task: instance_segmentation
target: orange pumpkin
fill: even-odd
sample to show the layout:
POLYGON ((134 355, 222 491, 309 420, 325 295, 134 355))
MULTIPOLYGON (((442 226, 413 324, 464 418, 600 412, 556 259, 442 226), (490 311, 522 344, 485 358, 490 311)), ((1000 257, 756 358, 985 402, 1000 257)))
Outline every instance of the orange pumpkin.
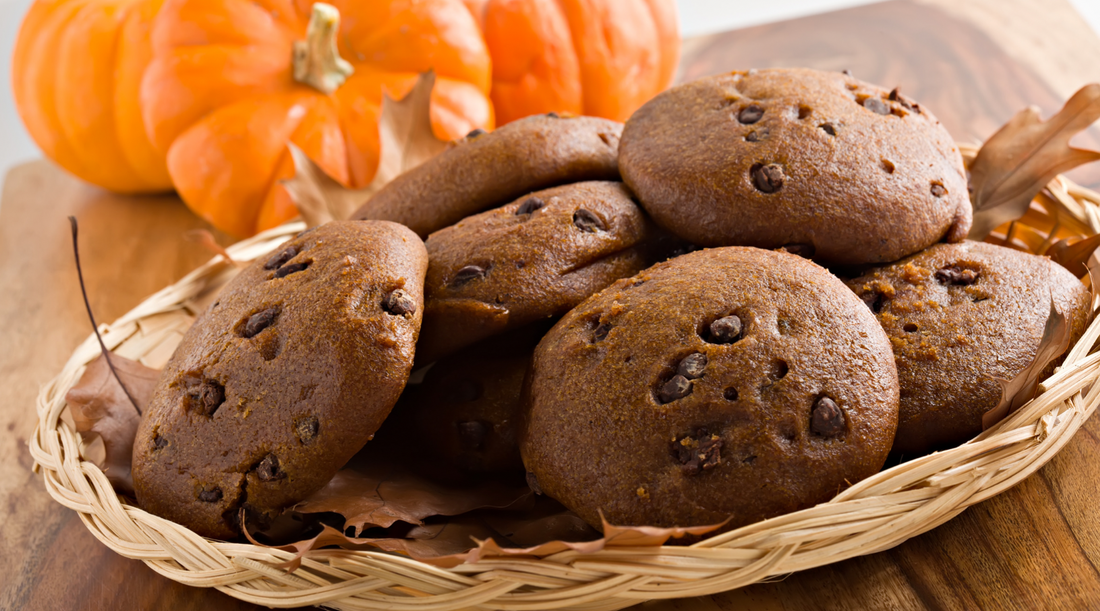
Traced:
POLYGON ((597 116, 624 122, 639 106, 670 85, 678 62, 680 46, 675 0, 464 0, 469 10, 479 18, 493 62, 493 84, 491 94, 499 124, 503 124, 528 115, 552 111, 597 116))
POLYGON ((155 144, 166 153, 171 178, 182 198, 196 212, 224 231, 241 237, 280 224, 298 214, 279 181, 294 175, 287 142, 296 144, 331 177, 350 189, 368 185, 374 173, 379 157, 377 123, 384 90, 398 98, 411 89, 419 72, 434 70, 438 78, 432 98, 432 127, 440 138, 455 139, 476 128, 491 128, 495 119, 489 99, 490 58, 477 25, 460 0, 337 0, 332 6, 299 0, 166 0, 153 30, 154 57, 143 79, 142 98, 145 125, 155 144))
POLYGON ((148 32, 162 0, 36 0, 21 24, 12 59, 12 85, 16 106, 29 133, 48 158, 85 181, 119 192, 131 193, 165 191, 172 188, 163 154, 158 153, 147 137, 141 117, 138 96, 142 75, 152 55, 148 32))

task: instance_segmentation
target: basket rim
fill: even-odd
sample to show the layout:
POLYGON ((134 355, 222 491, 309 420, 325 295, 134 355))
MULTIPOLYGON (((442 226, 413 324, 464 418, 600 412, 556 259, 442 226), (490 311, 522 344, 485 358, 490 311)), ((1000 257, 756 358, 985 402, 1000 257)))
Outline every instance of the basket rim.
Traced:
MULTIPOLYGON (((1100 315, 1068 352, 1062 367, 1040 385, 1040 394, 1019 410, 963 445, 905 462, 856 483, 827 502, 709 537, 689 546, 627 547, 610 545, 596 553, 561 552, 541 558, 493 556, 447 569, 384 551, 322 550, 305 557, 299 569, 291 574, 274 567, 294 555, 274 548, 204 539, 184 527, 122 502, 99 467, 84 458, 81 438, 61 417, 66 393, 100 351, 94 333, 76 348, 60 373, 40 388, 36 405, 38 421, 29 444, 35 467, 53 499, 75 511, 95 537, 120 555, 144 561, 152 570, 188 586, 212 587, 241 600, 274 607, 314 605, 353 609, 456 609, 472 607, 526 610, 563 608, 618 609, 647 600, 705 595, 731 590, 772 577, 888 549, 944 523, 971 506, 1010 488, 1052 459, 1100 405, 1100 352, 1088 354, 1100 336, 1100 315)), ((110 325, 99 325, 104 341, 113 352, 126 343, 151 316, 184 312, 189 302, 232 274, 232 265, 218 255, 177 282, 152 295, 110 325)), ((306 227, 294 221, 232 245, 226 250, 237 260, 257 259, 306 227)))

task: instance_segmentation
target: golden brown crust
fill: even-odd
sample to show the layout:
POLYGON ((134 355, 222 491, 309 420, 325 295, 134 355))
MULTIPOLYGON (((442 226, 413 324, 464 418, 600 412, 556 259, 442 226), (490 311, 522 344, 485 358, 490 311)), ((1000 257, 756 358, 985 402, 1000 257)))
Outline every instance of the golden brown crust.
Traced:
POLYGON ((653 251, 658 248, 658 231, 633 201, 623 184, 615 182, 581 182, 527 194, 506 206, 471 217, 431 235, 425 243, 431 259, 425 283, 425 318, 417 355, 417 363, 426 363, 487 337, 543 319, 560 316, 592 294, 618 279, 632 275, 653 263, 653 251))
POLYGON ((238 534, 238 511, 243 507, 262 514, 273 514, 321 487, 377 430, 404 387, 411 366, 423 308, 422 285, 428 258, 420 238, 396 223, 347 221, 331 223, 297 236, 270 256, 242 271, 188 331, 166 368, 139 428, 134 444, 133 471, 138 502, 146 510, 184 525, 205 536, 228 538, 238 534))
POLYGON ((865 307, 828 271, 795 255, 734 246, 689 253, 611 285, 567 314, 538 345, 525 392, 525 422, 520 441, 522 458, 541 490, 595 525, 601 512, 612 524, 686 526, 717 523, 729 518, 728 529, 825 501, 846 486, 879 471, 887 455, 896 425, 898 389, 889 342, 865 307))
POLYGON ((1089 292, 1069 271, 1045 258, 990 244, 968 241, 957 244, 938 244, 907 259, 872 270, 846 283, 874 310, 893 346, 901 390, 899 421, 894 453, 910 457, 968 440, 982 431, 982 415, 998 404, 1001 392, 996 379, 1011 380, 1034 359, 1050 309, 1051 297, 1070 325, 1074 342, 1083 333, 1088 319, 1089 292))
POLYGON ((622 177, 657 223, 691 242, 705 246, 748 245, 771 249, 790 244, 813 246, 814 259, 825 264, 879 263, 896 260, 943 239, 961 241, 970 227, 971 213, 962 159, 949 134, 926 109, 897 94, 844 75, 805 69, 773 69, 705 78, 673 88, 648 102, 629 119, 623 131, 619 160, 622 177))
POLYGON ((618 180, 617 150, 622 124, 594 117, 560 117, 552 113, 514 121, 492 132, 465 139, 452 148, 399 176, 377 193, 352 215, 352 219, 380 219, 402 223, 423 237, 459 221, 466 216, 501 205, 529 192, 571 182, 591 180, 618 180))

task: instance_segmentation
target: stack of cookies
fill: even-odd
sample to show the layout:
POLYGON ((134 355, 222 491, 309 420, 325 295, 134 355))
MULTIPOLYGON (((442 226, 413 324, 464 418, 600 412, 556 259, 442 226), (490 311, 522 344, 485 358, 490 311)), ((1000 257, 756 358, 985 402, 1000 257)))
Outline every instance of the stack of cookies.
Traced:
POLYGON ((724 522, 732 528, 817 504, 880 469, 891 454, 903 459, 966 441, 981 431, 981 417, 1001 398, 995 378, 1010 379, 1032 362, 1052 301, 1080 336, 1089 316, 1089 292, 1071 273, 1043 258, 965 239, 972 219, 965 172, 953 139, 926 108, 900 94, 837 73, 779 68, 705 78, 664 92, 641 108, 625 123, 550 114, 517 121, 491 133, 478 132, 383 188, 349 220, 307 231, 241 274, 191 329, 166 369, 134 446, 134 476, 140 505, 213 538, 237 535, 242 512, 272 517, 320 487, 369 440, 416 443, 424 471, 451 482, 518 477, 594 524, 686 526, 724 522), (430 366, 420 383, 404 388, 412 369, 430 366))

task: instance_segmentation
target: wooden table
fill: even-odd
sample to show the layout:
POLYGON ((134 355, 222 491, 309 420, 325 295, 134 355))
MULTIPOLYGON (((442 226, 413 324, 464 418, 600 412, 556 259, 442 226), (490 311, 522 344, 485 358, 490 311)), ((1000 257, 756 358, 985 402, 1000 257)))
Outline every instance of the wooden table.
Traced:
MULTIPOLYGON (((39 385, 54 375, 89 329, 79 296, 65 217, 74 213, 81 221, 82 258, 93 308, 101 321, 110 321, 209 258, 208 252, 181 237, 185 231, 206 226, 172 197, 121 198, 84 185, 44 161, 19 166, 6 177, 0 205, 0 387, 0 526, 0 609, 216 609, 255 608, 212 590, 192 589, 164 579, 139 562, 119 557, 91 537, 74 513, 52 501, 32 469, 26 445, 34 423, 34 401, 39 385)), ((905 93, 930 107, 959 140, 983 139, 1021 107, 1033 103, 1049 114, 1082 83, 1100 80, 1100 41, 1065 1, 1009 0, 899 0, 697 39, 686 44, 681 80, 737 68, 794 65, 851 70, 859 77, 888 86, 900 85, 905 93)), ((711 597, 644 604, 648 611, 679 609, 843 609, 1100 608, 1100 520, 1095 501, 1100 492, 1100 416, 1096 417, 1044 468, 1012 490, 972 508, 945 525, 886 552, 792 575, 785 579, 711 597)), ((1100 185, 1100 171, 1079 171, 1074 178, 1094 187, 1100 185)), ((1100 148, 1100 138, 1087 133, 1082 144, 1100 148)))

